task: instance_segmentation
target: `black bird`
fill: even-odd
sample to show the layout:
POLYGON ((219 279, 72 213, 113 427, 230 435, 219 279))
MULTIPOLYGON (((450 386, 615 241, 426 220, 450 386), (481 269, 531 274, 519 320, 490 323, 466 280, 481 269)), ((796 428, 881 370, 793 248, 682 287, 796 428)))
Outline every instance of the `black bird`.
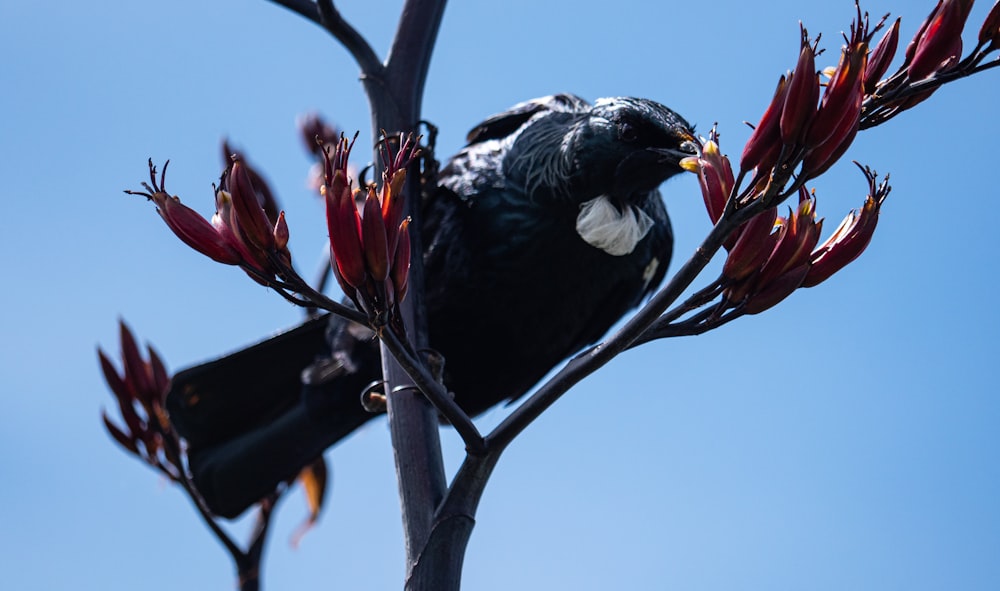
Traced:
MULTIPOLYGON (((444 382, 464 411, 474 416, 501 402, 521 396, 558 363, 597 339, 662 281, 672 253, 672 229, 657 186, 682 171, 678 161, 698 152, 691 126, 675 112, 651 100, 625 97, 600 99, 592 105, 575 95, 561 94, 524 102, 479 124, 468 136, 468 144, 441 169, 437 188, 421 203, 429 342, 445 358, 444 382)), ((381 374, 378 347, 367 330, 335 317, 323 316, 245 350, 177 373, 172 382, 167 408, 179 433, 188 440, 190 465, 197 487, 214 513, 235 517, 371 417, 358 402, 361 391, 381 374)))

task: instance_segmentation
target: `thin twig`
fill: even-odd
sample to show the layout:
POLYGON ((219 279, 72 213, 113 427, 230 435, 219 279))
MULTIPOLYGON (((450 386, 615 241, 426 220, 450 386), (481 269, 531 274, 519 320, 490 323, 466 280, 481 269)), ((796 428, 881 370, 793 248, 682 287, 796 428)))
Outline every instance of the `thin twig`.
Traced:
POLYGON ((706 305, 717 297, 723 290, 721 278, 689 297, 685 302, 668 311, 651 324, 647 332, 655 330, 659 327, 671 324, 683 316, 706 305))
MULTIPOLYGON (((465 442, 468 453, 475 455, 481 455, 486 451, 484 439, 468 415, 457 404, 454 399, 432 375, 394 331, 387 327, 379 331, 379 335, 397 361, 414 383, 433 405, 456 430, 465 442)), ((392 392, 387 392, 388 397, 392 392)))
POLYGON ((278 489, 259 503, 258 514, 253 533, 251 537, 251 543, 247 551, 247 556, 254 560, 259 564, 271 522, 273 511, 282 494, 285 489, 278 489))
POLYGON ((335 301, 311 288, 307 283, 303 282, 296 285, 295 291, 301 295, 307 302, 306 307, 313 306, 336 314, 347 319, 364 325, 368 325, 368 318, 364 313, 345 305, 335 301))
MULTIPOLYGON (((193 503, 202 519, 227 550, 237 564, 245 558, 245 554, 225 531, 218 524, 199 493, 193 485, 189 478, 179 455, 169 452, 165 446, 165 451, 168 455, 168 460, 179 468, 182 472, 181 476, 177 481, 185 491, 193 503)), ((161 432, 164 437, 169 436, 161 432)))
POLYGON ((654 340, 686 336, 696 336, 718 328, 745 315, 742 306, 737 306, 727 313, 721 313, 720 308, 728 305, 724 302, 700 312, 692 317, 680 322, 670 323, 656 323, 642 333, 628 348, 634 348, 654 340))
POLYGON ((365 77, 374 77, 381 78, 384 72, 384 66, 370 45, 360 33, 342 17, 332 0, 318 0, 317 5, 319 18, 317 22, 345 47, 355 60, 365 77))
POLYGON ((384 67, 371 46, 359 32, 343 18, 331 0, 270 0, 270 1, 298 14, 323 28, 348 50, 357 63, 365 77, 381 77, 384 72, 384 67))
POLYGON ((316 290, 297 274, 294 268, 287 264, 278 256, 270 253, 269 261, 277 269, 278 273, 284 280, 265 275, 248 266, 240 266, 244 271, 259 279, 289 302, 308 309, 322 309, 338 315, 344 318, 364 325, 368 325, 368 318, 363 312, 335 301, 316 290))
POLYGON ((322 25, 316 3, 311 0, 270 0, 270 1, 298 14, 303 17, 317 24, 322 25))

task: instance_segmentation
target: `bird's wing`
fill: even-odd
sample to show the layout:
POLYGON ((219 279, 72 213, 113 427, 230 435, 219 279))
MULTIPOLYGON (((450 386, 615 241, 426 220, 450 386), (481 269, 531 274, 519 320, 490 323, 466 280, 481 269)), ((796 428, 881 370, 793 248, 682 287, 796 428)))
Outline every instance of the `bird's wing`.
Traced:
POLYGON ((500 139, 513 133, 525 123, 537 114, 545 111, 568 112, 578 112, 589 107, 589 102, 573 94, 564 93, 534 99, 517 104, 502 113, 491 116, 472 129, 467 136, 467 141, 469 145, 493 139, 500 139))

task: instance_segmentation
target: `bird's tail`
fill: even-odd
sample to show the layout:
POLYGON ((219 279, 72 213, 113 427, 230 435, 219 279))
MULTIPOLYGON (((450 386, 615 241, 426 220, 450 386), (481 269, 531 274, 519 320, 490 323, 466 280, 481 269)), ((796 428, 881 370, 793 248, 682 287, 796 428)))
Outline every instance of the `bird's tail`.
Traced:
POLYGON ((380 375, 378 350, 369 333, 338 318, 324 315, 240 351, 178 372, 173 378, 166 403, 172 424, 186 442, 190 469, 196 487, 213 513, 231 519, 275 490, 281 483, 293 479, 302 468, 374 416, 361 406, 360 393, 380 375))

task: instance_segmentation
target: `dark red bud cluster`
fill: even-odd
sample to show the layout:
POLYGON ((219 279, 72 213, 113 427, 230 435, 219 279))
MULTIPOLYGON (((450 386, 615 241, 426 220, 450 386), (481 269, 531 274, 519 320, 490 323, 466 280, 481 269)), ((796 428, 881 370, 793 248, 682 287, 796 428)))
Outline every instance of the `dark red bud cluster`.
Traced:
POLYGON ((150 464, 159 468, 172 477, 182 475, 182 468, 175 464, 177 440, 164 407, 165 399, 170 383, 170 377, 157 353, 151 347, 147 347, 148 360, 144 359, 133 335, 125 323, 120 321, 121 354, 123 370, 120 374, 103 350, 98 349, 99 362, 106 381, 116 399, 124 425, 118 426, 102 411, 102 419, 109 433, 124 449, 150 464))
POLYGON ((399 138, 400 148, 394 155, 388 139, 383 141, 381 150, 384 166, 383 181, 379 187, 372 185, 363 190, 354 190, 347 171, 349 155, 354 143, 342 136, 335 145, 324 149, 324 183, 320 190, 326 202, 333 269, 342 289, 373 319, 381 318, 405 297, 410 253, 408 221, 403 219, 404 209, 403 190, 407 165, 418 151, 412 138, 399 138))
POLYGON ((727 259, 723 273, 724 278, 729 284, 724 294, 729 302, 742 302, 746 313, 756 314, 778 303, 799 287, 809 269, 809 261, 812 250, 817 243, 822 226, 822 220, 817 221, 815 215, 815 199, 803 188, 800 192, 800 200, 797 209, 786 217, 777 216, 774 207, 750 220, 727 259))
MULTIPOLYGON (((804 187, 799 188, 799 205, 786 216, 779 216, 776 207, 769 208, 739 226, 723 244, 728 251, 720 282, 728 307, 740 306, 744 313, 755 314, 770 308, 801 287, 811 287, 819 284, 857 258, 867 246, 874 232, 880 207, 889 191, 887 179, 877 186, 875 174, 867 168, 862 168, 870 187, 869 195, 862 209, 849 214, 830 238, 817 247, 824 221, 816 219, 816 200, 804 187)), ((699 155, 682 161, 682 167, 697 173, 708 214, 715 224, 721 218, 733 190, 733 171, 728 159, 719 149, 717 132, 713 127, 699 155)))
MULTIPOLYGON (((816 50, 805 28, 801 29, 800 54, 795 69, 780 78, 772 100, 744 148, 740 162, 741 174, 756 169, 759 175, 767 175, 776 167, 794 167, 801 159, 802 165, 800 174, 805 180, 821 174, 840 158, 853 141, 858 129, 868 74, 875 76, 875 70, 868 71, 868 52, 870 40, 881 24, 871 27, 859 7, 857 19, 853 24, 837 65, 821 96, 819 78, 815 64, 816 50)), ((888 44, 881 51, 891 53, 888 44)))
POLYGON ((867 17, 862 16, 859 7, 856 21, 852 24, 847 43, 842 50, 840 60, 828 82, 805 142, 806 151, 803 157, 801 176, 805 179, 815 178, 827 170, 844 154, 856 135, 859 127, 868 59, 869 43, 881 24, 870 30, 867 17))
POLYGON ((287 248, 288 228, 282 211, 274 222, 269 219, 262 206, 246 168, 239 160, 234 161, 224 175, 221 187, 216 190, 216 211, 210 222, 195 211, 181 203, 178 197, 169 195, 164 188, 166 163, 158 183, 152 160, 148 163, 151 183, 143 183, 144 191, 126 191, 126 193, 144 196, 156 204, 158 213, 172 231, 188 246, 220 263, 240 266, 255 280, 261 283, 285 272, 280 263, 290 265, 290 254, 287 248))
POLYGON ((275 249, 274 228, 257 199, 257 193, 247 171, 247 167, 239 160, 234 160, 224 176, 219 192, 228 192, 231 198, 232 207, 228 219, 222 220, 241 241, 243 245, 254 251, 255 258, 261 263, 260 257, 275 249))
POLYGON ((1000 2, 995 3, 981 25, 974 49, 963 58, 963 43, 962 34, 971 12, 973 0, 939 0, 905 48, 903 64, 892 74, 883 78, 896 51, 899 40, 899 19, 895 22, 872 53, 866 74, 864 87, 866 92, 862 128, 869 128, 883 123, 929 98, 943 84, 996 66, 998 61, 986 62, 987 56, 1000 48, 1000 2))
POLYGON ((775 208, 768 209, 741 226, 723 268, 724 297, 733 305, 742 305, 745 313, 756 314, 774 306, 800 287, 812 287, 822 282, 860 256, 870 242, 875 229, 880 208, 889 191, 887 180, 879 185, 873 172, 865 167, 864 172, 869 183, 869 194, 861 211, 851 211, 830 238, 817 247, 824 220, 816 220, 815 199, 805 188, 800 189, 799 206, 785 217, 778 216, 775 208))

